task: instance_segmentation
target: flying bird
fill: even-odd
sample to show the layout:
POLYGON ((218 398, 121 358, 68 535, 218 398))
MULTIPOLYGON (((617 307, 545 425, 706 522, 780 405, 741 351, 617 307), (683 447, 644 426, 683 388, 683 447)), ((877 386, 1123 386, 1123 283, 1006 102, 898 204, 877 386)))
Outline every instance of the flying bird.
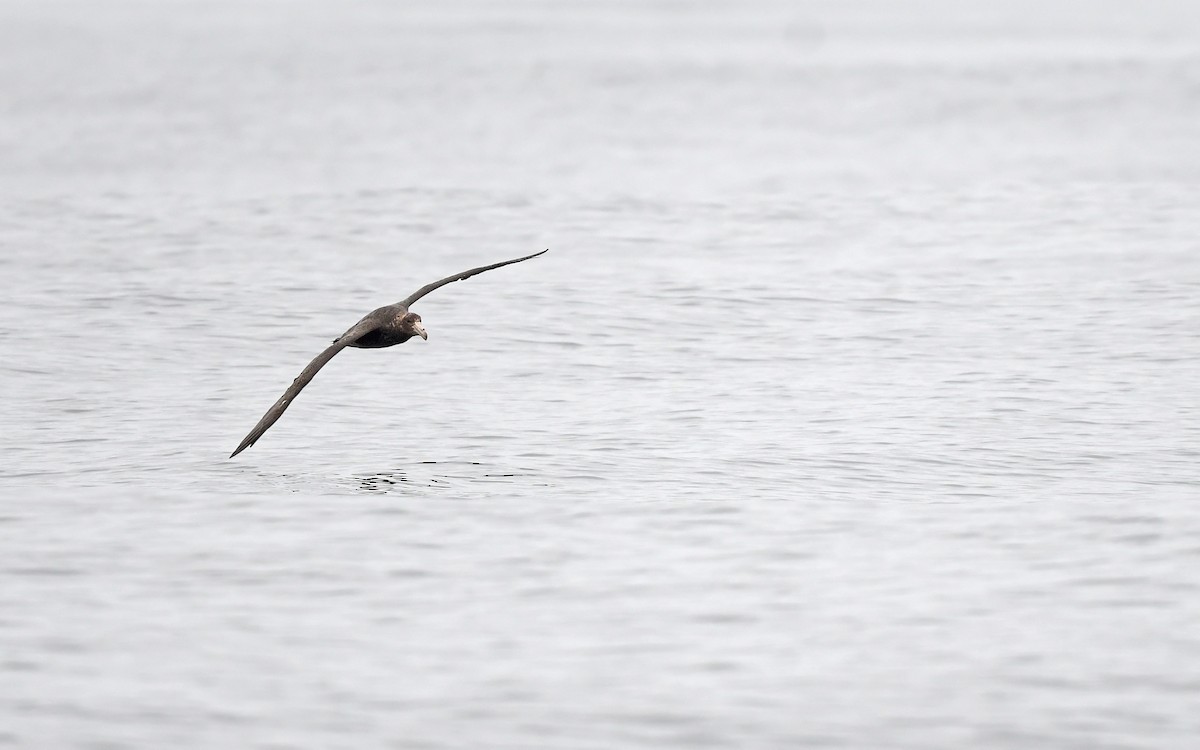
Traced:
POLYGON ((402 344, 416 335, 427 341, 428 335, 420 316, 408 309, 419 299, 444 285, 469 278, 477 274, 530 259, 549 251, 545 250, 531 255, 471 269, 428 284, 398 303, 378 308, 365 316, 310 362, 231 454, 231 458, 253 445, 280 417, 300 392, 335 355, 346 347, 367 348, 381 348, 402 344))

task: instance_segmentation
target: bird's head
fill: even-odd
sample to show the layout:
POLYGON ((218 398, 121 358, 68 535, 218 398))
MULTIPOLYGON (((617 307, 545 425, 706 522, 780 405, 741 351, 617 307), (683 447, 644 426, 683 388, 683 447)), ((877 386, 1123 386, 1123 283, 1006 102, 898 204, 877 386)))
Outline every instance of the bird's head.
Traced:
POLYGON ((407 312, 401 320, 401 325, 402 329, 411 336, 419 336, 424 340, 428 340, 428 335, 426 330, 423 325, 421 317, 417 313, 407 312))

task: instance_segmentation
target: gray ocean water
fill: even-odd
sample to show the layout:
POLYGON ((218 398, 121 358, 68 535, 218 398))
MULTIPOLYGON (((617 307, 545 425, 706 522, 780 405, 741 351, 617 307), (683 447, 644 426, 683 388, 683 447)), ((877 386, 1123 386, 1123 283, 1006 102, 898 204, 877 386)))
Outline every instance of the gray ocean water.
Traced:
POLYGON ((1200 6, 1192 2, 539 2, 5 2, 0 22, 0 748, 1196 748, 1200 731, 1200 6), (550 247, 546 256, 443 288, 418 303, 430 340, 338 354, 259 444, 231 461, 227 455, 312 356, 364 314, 448 273, 550 247))

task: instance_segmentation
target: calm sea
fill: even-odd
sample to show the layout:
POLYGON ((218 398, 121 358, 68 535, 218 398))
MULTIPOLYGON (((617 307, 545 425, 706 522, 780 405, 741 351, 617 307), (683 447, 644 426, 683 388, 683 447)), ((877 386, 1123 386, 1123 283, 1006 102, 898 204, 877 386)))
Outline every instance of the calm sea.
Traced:
POLYGON ((0 18, 0 748, 198 748, 1194 748, 1200 728, 1200 6, 1193 2, 618 2, 265 2, 5 0, 0 18), (446 274, 550 247, 548 255, 443 288, 418 303, 430 340, 338 354, 259 444, 231 461, 226 456, 309 360, 362 315, 446 274))

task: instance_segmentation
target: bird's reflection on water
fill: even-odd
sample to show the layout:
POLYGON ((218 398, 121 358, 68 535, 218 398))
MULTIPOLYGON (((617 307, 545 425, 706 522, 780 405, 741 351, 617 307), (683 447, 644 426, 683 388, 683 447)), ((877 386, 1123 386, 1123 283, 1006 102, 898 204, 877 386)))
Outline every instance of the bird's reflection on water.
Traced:
POLYGON ((353 475, 352 479, 356 484, 359 491, 374 493, 389 493, 397 490, 406 485, 415 487, 436 488, 448 488, 455 484, 487 482, 505 482, 524 475, 506 470, 482 471, 478 468, 485 465, 479 462, 445 462, 425 461, 408 468, 398 468, 374 473, 353 475), (432 468, 441 466, 442 470, 432 468), (461 467, 455 472, 454 467, 461 467))
POLYGON ((405 472, 400 470, 395 470, 370 475, 354 477, 359 484, 359 489, 366 492, 381 493, 391 492, 393 488, 411 481, 405 472))

